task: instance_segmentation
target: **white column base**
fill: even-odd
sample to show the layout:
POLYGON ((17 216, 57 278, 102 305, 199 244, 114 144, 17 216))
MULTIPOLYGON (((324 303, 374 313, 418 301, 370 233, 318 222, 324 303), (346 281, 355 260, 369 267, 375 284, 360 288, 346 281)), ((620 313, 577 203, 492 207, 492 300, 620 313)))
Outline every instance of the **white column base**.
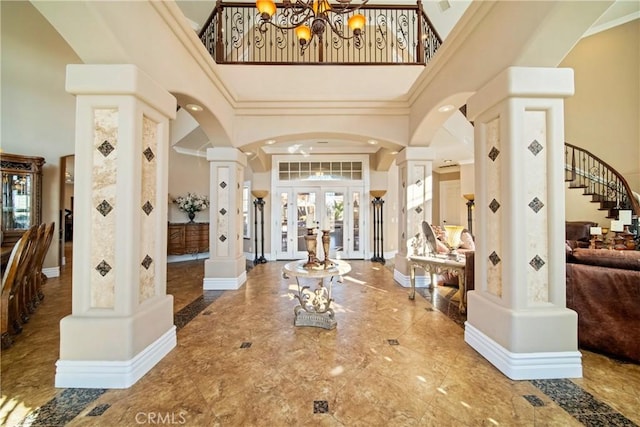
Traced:
POLYGON ((532 353, 512 353, 471 325, 466 321, 465 326, 465 341, 510 379, 518 380, 573 378, 582 378, 581 352, 577 351, 544 352, 532 353))
POLYGON ((60 275, 60 268, 61 267, 57 266, 55 267, 44 268, 43 267, 42 272, 47 278, 59 277, 60 275))
MULTIPOLYGON (((410 280, 410 276, 404 274, 398 270, 394 268, 394 280, 402 286, 407 288, 411 286, 410 280)), ((431 287, 431 280, 429 276, 423 275, 416 275, 415 280, 415 287, 418 288, 427 287, 431 287)))
POLYGON ((203 278, 203 290, 236 290, 240 288, 246 281, 246 270, 241 275, 235 278, 203 278))
POLYGON ((172 325, 169 330, 132 359, 124 361, 76 360, 58 360, 56 366, 55 387, 62 388, 106 388, 113 389, 130 387, 151 369, 176 346, 176 327, 172 325))

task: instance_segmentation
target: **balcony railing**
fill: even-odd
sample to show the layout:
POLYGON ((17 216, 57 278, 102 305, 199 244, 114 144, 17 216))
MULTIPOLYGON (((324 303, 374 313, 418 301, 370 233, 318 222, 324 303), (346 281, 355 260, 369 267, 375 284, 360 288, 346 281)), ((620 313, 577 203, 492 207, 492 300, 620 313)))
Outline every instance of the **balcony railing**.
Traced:
MULTIPOLYGON (((366 26, 363 32, 363 42, 358 47, 350 40, 343 40, 328 29, 321 44, 316 37, 302 55, 293 30, 281 30, 269 25, 266 33, 260 32, 258 28, 260 17, 254 3, 235 3, 219 1, 200 33, 200 39, 217 63, 275 64, 425 64, 429 62, 440 46, 442 41, 423 10, 421 0, 415 5, 365 5, 358 11, 366 17, 366 26)), ((334 24, 341 26, 346 25, 338 15, 334 24)), ((277 13, 272 19, 276 22, 282 22, 283 17, 277 13)))

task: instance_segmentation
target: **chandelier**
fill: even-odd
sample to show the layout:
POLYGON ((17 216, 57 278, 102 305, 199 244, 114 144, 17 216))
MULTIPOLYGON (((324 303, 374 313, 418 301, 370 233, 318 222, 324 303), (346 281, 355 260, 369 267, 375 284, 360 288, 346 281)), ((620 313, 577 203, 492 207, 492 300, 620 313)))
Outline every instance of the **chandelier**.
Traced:
POLYGON ((361 46, 366 18, 360 14, 354 14, 348 18, 347 25, 352 32, 351 36, 344 34, 342 17, 356 11, 366 4, 369 0, 362 0, 357 4, 352 4, 352 0, 338 0, 337 4, 330 4, 328 0, 285 0, 281 3, 283 8, 277 23, 272 19, 276 13, 277 7, 273 0, 257 0, 256 6, 260 14, 259 31, 266 34, 268 24, 281 30, 294 30, 300 44, 300 53, 303 54, 315 36, 322 43, 324 33, 328 26, 335 35, 344 40, 353 40, 357 49, 361 46))

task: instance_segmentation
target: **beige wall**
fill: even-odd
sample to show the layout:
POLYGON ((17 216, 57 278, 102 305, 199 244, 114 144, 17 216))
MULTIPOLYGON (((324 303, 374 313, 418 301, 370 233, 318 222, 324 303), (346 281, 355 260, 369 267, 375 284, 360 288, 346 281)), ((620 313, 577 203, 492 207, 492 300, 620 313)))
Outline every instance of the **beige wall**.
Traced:
MULTIPOLYGON (((179 210, 172 200, 179 196, 184 196, 188 193, 195 193, 201 196, 209 196, 210 187, 209 183, 210 165, 206 158, 177 153, 171 147, 169 150, 169 177, 168 181, 169 199, 168 222, 188 222, 189 220, 186 213, 179 210)), ((195 222, 209 222, 210 211, 207 209, 196 214, 195 222)))
POLYGON ((3 152, 44 157, 46 161, 43 174, 43 222, 56 222, 56 237, 43 264, 45 268, 59 266, 57 236, 60 229, 59 219, 60 203, 60 157, 74 153, 75 123, 75 97, 65 92, 65 72, 67 63, 80 63, 79 59, 66 43, 42 16, 27 2, 13 2, 1 1, 1 11, 1 96, 2 125, 0 142, 3 152))
MULTIPOLYGON (((575 95, 566 100, 565 117, 565 140, 589 151, 620 172, 635 191, 640 192, 640 19, 594 35, 581 40, 559 66, 573 68, 575 75, 575 95)), ((604 218, 605 214, 597 210, 579 190, 567 190, 566 195, 566 219, 571 220, 591 220, 606 226, 610 220, 604 218)))

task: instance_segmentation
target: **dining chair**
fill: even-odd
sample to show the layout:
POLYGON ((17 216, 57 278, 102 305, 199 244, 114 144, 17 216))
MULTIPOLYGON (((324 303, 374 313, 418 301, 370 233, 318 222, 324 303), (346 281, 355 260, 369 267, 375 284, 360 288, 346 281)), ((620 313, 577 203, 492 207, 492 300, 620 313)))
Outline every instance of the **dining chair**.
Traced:
POLYGON ((8 348, 13 342, 9 329, 11 328, 11 332, 15 334, 19 333, 22 329, 17 318, 16 294, 14 293, 15 285, 18 281, 19 265, 24 249, 29 241, 34 228, 32 227, 18 240, 12 249, 6 269, 2 277, 2 285, 0 297, 0 340, 2 349, 8 348))

